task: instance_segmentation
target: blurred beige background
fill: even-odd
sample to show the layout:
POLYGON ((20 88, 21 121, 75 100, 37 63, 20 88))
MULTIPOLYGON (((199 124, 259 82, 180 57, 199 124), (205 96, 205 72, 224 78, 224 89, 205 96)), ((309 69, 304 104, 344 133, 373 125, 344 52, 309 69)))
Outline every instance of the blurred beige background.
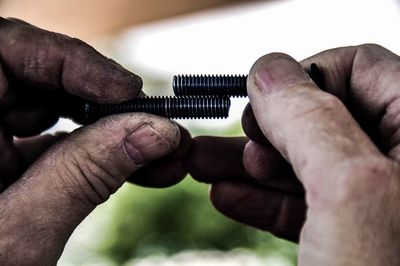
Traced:
POLYGON ((252 1, 234 0, 152 0, 121 0, 117 1, 109 0, 59 0, 55 1, 41 0, 0 0, 0 15, 4 17, 16 17, 21 18, 37 26, 83 39, 87 41, 102 35, 110 35, 118 32, 122 29, 134 25, 197 11, 237 4, 241 2, 250 2, 252 1))

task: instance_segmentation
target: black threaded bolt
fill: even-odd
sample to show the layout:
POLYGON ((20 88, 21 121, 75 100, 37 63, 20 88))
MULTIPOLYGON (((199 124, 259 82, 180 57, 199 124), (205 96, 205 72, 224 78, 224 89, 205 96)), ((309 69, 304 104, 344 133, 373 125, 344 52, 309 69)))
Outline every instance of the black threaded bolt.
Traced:
MULTIPOLYGON (((247 96, 247 75, 178 75, 173 77, 173 89, 176 96, 197 96, 201 95, 216 96, 226 96, 243 97, 247 96)), ((313 62, 307 70, 306 70, 309 75, 318 86, 323 89, 324 78, 318 66, 313 62)))
POLYGON ((228 118, 230 106, 230 101, 229 97, 147 97, 145 98, 138 98, 124 103, 107 105, 105 104, 98 104, 89 102, 85 102, 83 107, 84 117, 80 114, 76 120, 82 123, 88 123, 93 122, 104 116, 121 113, 132 112, 143 112, 165 117, 170 118, 228 118))
MULTIPOLYGON (((182 75, 173 77, 173 88, 176 95, 181 97, 156 97, 138 98, 125 103, 108 105, 85 102, 83 100, 69 96, 62 101, 58 101, 59 105, 51 105, 63 116, 71 117, 79 123, 91 123, 104 116, 114 114, 129 112, 145 112, 169 118, 224 118, 228 117, 230 106, 230 100, 229 96, 247 96, 246 84, 247 80, 247 75, 207 75, 201 76, 182 75)), ((313 62, 307 70, 308 74, 321 89, 324 89, 324 77, 317 65, 313 62)))
POLYGON ((242 97, 247 96, 246 85, 247 75, 178 75, 173 77, 173 89, 176 96, 196 96, 200 95, 229 96, 233 96, 242 97))

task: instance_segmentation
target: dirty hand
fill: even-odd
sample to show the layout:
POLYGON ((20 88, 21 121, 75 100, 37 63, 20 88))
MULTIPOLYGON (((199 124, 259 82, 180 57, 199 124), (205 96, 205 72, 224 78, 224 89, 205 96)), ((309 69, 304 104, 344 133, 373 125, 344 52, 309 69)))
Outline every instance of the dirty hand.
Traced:
POLYGON ((54 135, 38 135, 58 120, 58 114, 43 105, 43 98, 55 102, 59 95, 67 93, 99 103, 114 103, 134 98, 140 93, 142 84, 141 79, 100 54, 83 42, 66 36, 42 30, 19 20, 0 18, 0 182, 1 186, 0 203, 0 265, 55 265, 69 237, 77 225, 99 204, 103 202, 128 179, 147 185, 166 186, 177 182, 186 175, 180 160, 191 139, 187 132, 167 119, 145 114, 129 114, 117 115, 102 119, 91 125, 83 127, 70 134, 54 135), (170 174, 161 179, 166 170, 170 174))
POLYGON ((338 48, 322 52, 299 63, 285 54, 269 54, 259 59, 251 69, 247 84, 251 107, 247 108, 243 116, 243 128, 250 140, 242 138, 225 139, 206 137, 196 138, 187 163, 188 169, 197 180, 212 183, 211 198, 216 208, 229 217, 291 240, 299 241, 299 265, 400 265, 400 170, 399 166, 400 158, 400 57, 377 45, 363 45, 355 47, 338 48), (323 88, 319 88, 303 70, 315 62, 321 70, 324 80, 323 88), (210 154, 205 160, 201 160, 205 153, 210 154))

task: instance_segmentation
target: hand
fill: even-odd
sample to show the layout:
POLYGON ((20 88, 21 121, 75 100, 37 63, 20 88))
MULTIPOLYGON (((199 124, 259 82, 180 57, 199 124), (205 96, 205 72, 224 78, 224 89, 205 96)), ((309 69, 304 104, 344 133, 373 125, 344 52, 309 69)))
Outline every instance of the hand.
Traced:
POLYGON ((285 54, 270 54, 259 59, 251 69, 248 81, 248 91, 252 110, 248 107, 243 116, 243 127, 249 139, 224 140, 209 138, 196 138, 187 163, 189 170, 196 179, 212 183, 211 198, 216 208, 229 217, 271 232, 279 236, 294 240, 299 239, 299 265, 398 265, 400 261, 400 216, 397 210, 400 206, 400 172, 399 168, 400 152, 399 115, 400 57, 383 48, 375 45, 364 45, 356 47, 339 48, 320 53, 299 63, 285 54), (316 63, 320 68, 325 80, 323 91, 315 85, 304 70, 310 63, 316 63), (210 156, 204 161, 199 161, 207 149, 210 156), (213 148, 203 147, 213 142, 213 148), (305 192, 306 203, 301 195, 305 192))
POLYGON ((44 100, 57 101, 59 95, 69 93, 98 103, 112 103, 134 98, 141 92, 142 80, 111 60, 104 57, 82 41, 42 30, 19 20, 0 18, 0 175, 0 182, 3 192, 0 196, 0 265, 55 265, 70 235, 78 224, 99 204, 103 202, 128 179, 135 180, 147 185, 164 186, 178 182, 186 173, 180 160, 190 144, 190 137, 186 131, 167 119, 145 114, 126 114, 107 117, 93 124, 79 129, 69 135, 37 135, 57 121, 59 115, 43 104, 44 100), (161 174, 166 169, 170 172, 161 180, 161 174))

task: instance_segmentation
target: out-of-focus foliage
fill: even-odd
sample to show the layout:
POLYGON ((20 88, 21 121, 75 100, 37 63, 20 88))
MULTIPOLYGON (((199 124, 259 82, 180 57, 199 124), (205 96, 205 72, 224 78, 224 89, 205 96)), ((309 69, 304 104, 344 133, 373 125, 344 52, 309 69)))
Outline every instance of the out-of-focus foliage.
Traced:
POLYGON ((131 185, 127 185, 118 193, 108 214, 112 217, 104 233, 104 239, 98 251, 120 264, 132 258, 145 256, 165 254, 170 255, 186 250, 229 250, 241 248, 249 249, 264 256, 270 253, 279 253, 283 256, 289 256, 294 264, 295 258, 295 245, 275 238, 267 233, 258 231, 230 220, 214 210, 208 200, 208 190, 206 185, 198 184, 188 178, 182 183, 172 188, 159 190, 142 188, 131 185))

